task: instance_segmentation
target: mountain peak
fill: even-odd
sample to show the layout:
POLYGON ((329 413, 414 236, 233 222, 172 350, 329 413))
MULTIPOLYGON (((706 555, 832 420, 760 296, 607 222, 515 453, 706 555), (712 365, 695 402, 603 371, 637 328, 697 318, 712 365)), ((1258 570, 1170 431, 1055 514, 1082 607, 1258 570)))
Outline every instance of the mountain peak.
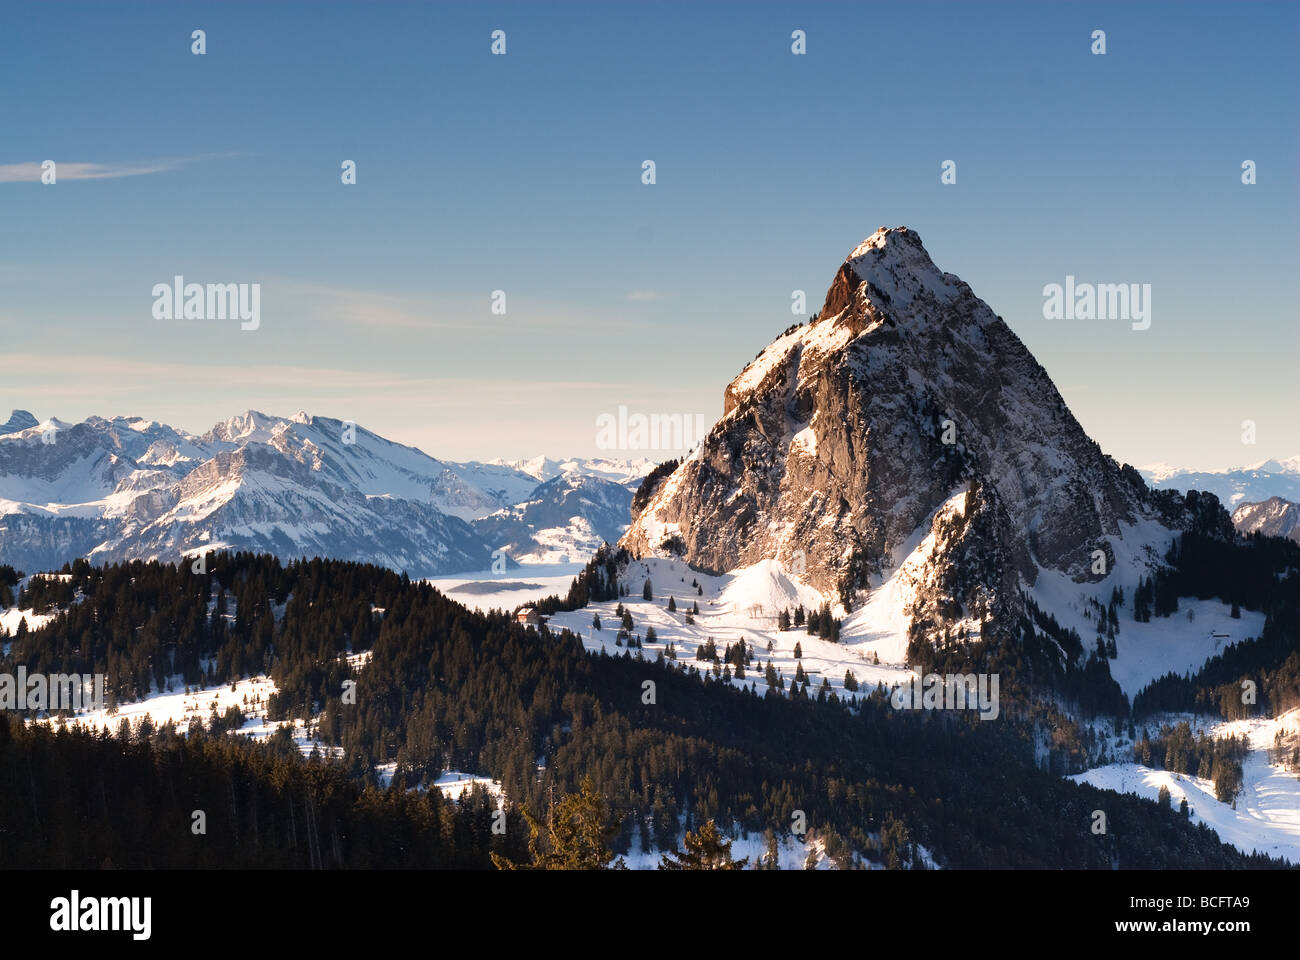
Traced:
POLYGON ((14 409, 9 419, 0 428, 0 435, 18 432, 38 425, 39 421, 27 410, 14 409))
POLYGON ((906 226, 899 226, 891 228, 882 226, 860 243, 845 260, 852 261, 866 256, 870 250, 880 250, 894 245, 903 244, 924 250, 919 234, 906 226))
POLYGON ((828 299, 828 307, 833 300, 841 310, 851 302, 854 289, 865 285, 864 297, 881 308, 907 309, 914 297, 928 295, 941 302, 951 301, 961 295, 966 288, 958 277, 942 272, 934 263, 922 243, 918 233, 904 225, 892 228, 880 228, 856 247, 848 256, 841 271, 846 281, 844 295, 837 297, 834 285, 828 299))
MULTIPOLYGON (((1033 585, 1040 569, 1049 569, 1078 582, 1098 579, 1089 558, 1100 549, 1114 567, 1108 541, 1145 515, 1142 494, 1084 432, 1047 375, 1020 340, 961 279, 936 267, 913 229, 897 227, 878 230, 855 248, 836 271, 818 320, 781 334, 725 388, 723 414, 695 456, 682 463, 635 518, 622 543, 634 553, 672 552, 705 569, 730 571, 767 559, 798 565, 812 587, 840 593, 846 608, 887 575, 901 547, 925 536, 934 522, 944 528, 954 496, 966 496, 961 531, 954 526, 944 549, 977 556, 987 572, 980 604, 984 613, 1015 607, 1018 581, 1033 585)), ((939 557, 929 568, 937 583, 958 567, 939 557)))

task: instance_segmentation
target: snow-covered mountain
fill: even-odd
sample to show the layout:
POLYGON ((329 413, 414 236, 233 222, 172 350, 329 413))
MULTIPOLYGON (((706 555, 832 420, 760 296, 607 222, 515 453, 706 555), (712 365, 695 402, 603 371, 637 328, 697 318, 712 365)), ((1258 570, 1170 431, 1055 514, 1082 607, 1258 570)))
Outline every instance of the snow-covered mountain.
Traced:
POLYGON ((1051 587, 1098 595, 1120 584, 1130 589, 1150 565, 1159 563, 1175 531, 1218 511, 1213 502, 1152 495, 1135 469, 1118 465, 1081 429, 1049 377, 1009 327, 962 280, 935 267, 914 230, 882 228, 852 251, 836 273, 821 312, 776 339, 725 388, 723 416, 694 454, 663 478, 621 542, 638 556, 676 554, 702 569, 724 573, 770 559, 870 619, 874 592, 901 609, 882 610, 876 619, 890 623, 901 615, 932 640, 950 629, 972 636, 988 621, 1016 634, 1026 596, 1051 587))
POLYGON ((508 555, 523 562, 551 563, 580 560, 590 556, 604 542, 615 542, 628 527, 631 493, 628 487, 596 476, 561 473, 537 486, 526 501, 472 522, 473 528, 490 542, 505 547, 508 555))
MULTIPOLYGON (((616 538, 626 524, 632 493, 627 487, 583 474, 579 461, 558 473, 565 483, 597 490, 582 496, 562 496, 532 475, 505 464, 444 462, 350 423, 302 413, 284 419, 249 410, 195 436, 143 417, 90 418, 79 424, 39 420, 19 409, 0 430, 0 560, 25 569, 46 569, 85 555, 97 562, 141 558, 177 559, 183 554, 226 548, 268 552, 284 558, 319 555, 372 562, 422 576, 488 567, 500 542, 488 542, 469 522, 520 506, 510 530, 522 553, 536 550, 540 542, 569 543, 572 553, 596 548, 600 537, 616 538), (547 531, 530 525, 535 516, 547 531), (555 510, 543 505, 558 498, 555 510)), ((637 468, 624 465, 620 480, 635 476, 637 468)), ((616 469, 610 461, 596 469, 616 469)))
POLYGON ((548 481, 560 476, 573 477, 593 477, 625 486, 635 492, 641 481, 656 466, 655 462, 648 459, 583 458, 564 460, 554 460, 540 456, 531 459, 510 461, 498 459, 490 461, 485 465, 506 467, 523 473, 540 481, 548 481))
POLYGON ((1234 526, 1243 533, 1261 533, 1268 536, 1285 537, 1300 542, 1300 504, 1276 496, 1258 503, 1244 503, 1237 507, 1232 516, 1234 526))
POLYGON ((1149 484, 1155 489, 1200 490, 1215 494, 1224 505, 1232 508, 1242 503, 1257 503, 1273 497, 1281 497, 1293 501, 1300 501, 1300 455, 1282 460, 1271 459, 1229 470, 1219 471, 1193 471, 1162 464, 1153 464, 1139 469, 1149 484))

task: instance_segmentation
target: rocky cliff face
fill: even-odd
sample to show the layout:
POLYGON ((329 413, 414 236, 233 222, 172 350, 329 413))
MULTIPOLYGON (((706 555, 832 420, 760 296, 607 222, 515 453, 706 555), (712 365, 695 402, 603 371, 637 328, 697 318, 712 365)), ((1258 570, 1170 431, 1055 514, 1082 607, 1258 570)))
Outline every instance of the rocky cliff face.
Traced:
POLYGON ((1232 517, 1235 528, 1242 533, 1259 533, 1269 536, 1285 537, 1300 542, 1300 504, 1288 501, 1280 497, 1272 497, 1263 502, 1242 504, 1233 512, 1232 517))
POLYGON ((1094 550, 1113 560, 1110 540, 1148 512, 1146 488, 1134 470, 1123 471, 1084 433, 1047 375, 1014 333, 962 280, 935 267, 914 230, 882 228, 853 250, 836 272, 819 316, 777 338, 725 388, 723 416, 696 452, 659 486, 620 542, 637 554, 676 552, 703 568, 722 572, 769 558, 851 603, 861 599, 872 577, 898 562, 897 551, 921 528, 942 521, 946 533, 934 556, 936 592, 957 591, 968 605, 991 607, 1013 596, 1018 580, 1032 585, 1040 566, 1060 570, 1076 580, 1094 579, 1094 550), (965 510, 935 518, 941 505, 963 491, 965 510))

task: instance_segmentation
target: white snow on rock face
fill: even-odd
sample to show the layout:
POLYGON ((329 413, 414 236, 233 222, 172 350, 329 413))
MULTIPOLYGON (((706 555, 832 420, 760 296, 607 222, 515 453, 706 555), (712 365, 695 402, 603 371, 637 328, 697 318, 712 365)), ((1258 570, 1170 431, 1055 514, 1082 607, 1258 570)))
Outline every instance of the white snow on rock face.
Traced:
POLYGON ((724 414, 698 449, 656 490, 621 542, 636 554, 665 554, 674 534, 685 543, 684 557, 703 569, 732 570, 771 558, 789 566, 797 550, 805 551, 809 582, 821 589, 861 590, 869 574, 882 574, 893 551, 949 496, 957 479, 979 480, 978 496, 991 515, 985 527, 1000 525, 1007 557, 1001 562, 1029 581, 1041 565, 1087 581, 1089 556, 1094 543, 1142 517, 1144 491, 1087 437, 1042 369, 1007 325, 960 280, 934 266, 915 232, 903 227, 879 230, 845 258, 816 320, 781 334, 724 391, 724 414))
POLYGON ((907 309, 915 297, 926 296, 945 301, 955 300, 966 287, 957 276, 939 271, 921 245, 919 236, 904 226, 893 230, 881 227, 851 252, 846 261, 858 277, 886 295, 890 304, 899 309, 907 309))
MULTIPOLYGON (((934 573, 930 563, 937 542, 934 520, 963 515, 964 511, 965 491, 949 497, 927 522, 918 527, 909 540, 895 550, 895 556, 901 558, 869 595, 865 604, 848 616, 842 627, 842 639, 867 655, 875 655, 882 663, 902 665, 906 662, 912 613, 918 599, 918 591, 934 573)), ((956 629, 978 629, 978 624, 961 622, 956 629)))
POLYGON ((1257 503, 1244 503, 1237 507, 1232 516, 1235 528, 1242 533, 1259 533, 1269 536, 1278 536, 1300 541, 1300 503, 1292 502, 1279 497, 1273 497, 1265 501, 1257 503))
MULTIPOLYGON (((315 555, 377 563, 420 576, 486 567, 499 543, 488 543, 468 522, 529 502, 543 485, 537 476, 505 464, 451 463, 387 440, 361 426, 299 412, 286 419, 251 410, 221 422, 203 435, 190 435, 147 418, 90 418, 76 425, 53 420, 40 424, 30 413, 15 410, 0 437, 0 561, 25 569, 52 568, 81 556, 100 562, 125 559, 175 560, 202 550, 228 548, 272 553, 284 559, 315 555)), ((602 539, 615 539, 626 525, 632 491, 652 465, 647 462, 599 459, 534 462, 534 468, 578 483, 606 484, 602 497, 576 500, 572 511, 533 528, 525 518, 516 524, 518 535, 539 540, 514 560, 546 561, 593 551, 602 539)))
MULTIPOLYGON (((1006 323, 961 280, 935 266, 914 230, 883 227, 856 247, 839 267, 817 318, 777 336, 724 390, 724 414, 694 453, 658 485, 619 543, 637 557, 680 557, 694 567, 733 576, 776 564, 844 610, 844 645, 883 664, 903 664, 910 640, 975 637, 989 624, 1000 637, 1015 637, 1027 618, 1029 600, 1079 634, 1087 658, 1097 635, 1091 602, 1106 606, 1116 585, 1130 602, 1138 581, 1163 565, 1171 540, 1200 517, 1202 501, 1152 494, 1134 469, 1123 469, 1086 435, 1045 372, 1006 323), (924 636, 910 636, 919 622, 924 636)), ((1246 610, 1235 621, 1218 601, 1188 601, 1175 616, 1138 624, 1124 611, 1111 673, 1129 697, 1167 671, 1193 671, 1230 641, 1259 635, 1263 616, 1246 610)))
POLYGON ((1300 736, 1300 710, 1292 710, 1276 718, 1194 723, 1194 728, 1215 737, 1248 736, 1250 751, 1243 761, 1243 788, 1233 806, 1217 801, 1213 781, 1130 762, 1101 766, 1069 778, 1098 787, 1157 800, 1161 786, 1169 788, 1173 809, 1177 812, 1182 798, 1188 801, 1192 821, 1212 827, 1222 840, 1247 853, 1258 852, 1300 863, 1300 771, 1286 769, 1285 765, 1270 763, 1269 751, 1279 730, 1292 740, 1300 736))

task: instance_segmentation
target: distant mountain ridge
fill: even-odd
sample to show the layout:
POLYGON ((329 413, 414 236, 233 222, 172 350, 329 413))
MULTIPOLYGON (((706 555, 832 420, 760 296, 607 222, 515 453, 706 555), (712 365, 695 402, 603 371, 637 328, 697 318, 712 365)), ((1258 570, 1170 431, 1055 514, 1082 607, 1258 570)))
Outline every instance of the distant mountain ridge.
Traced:
POLYGON ((1269 536, 1283 537, 1300 542, 1300 504, 1276 496, 1258 503, 1242 503, 1233 513, 1234 526, 1242 533, 1259 533, 1269 536))
POLYGON ((196 435, 141 417, 90 418, 74 425, 55 419, 40 422, 29 412, 16 409, 0 430, 0 561, 28 570, 47 569, 84 556, 96 562, 129 559, 177 560, 183 555, 218 549, 261 551, 286 559, 317 555, 379 564, 420 577, 487 568, 502 546, 511 560, 537 559, 532 516, 548 524, 547 538, 575 552, 600 545, 592 536, 617 537, 623 528, 610 526, 613 512, 620 512, 624 527, 641 464, 614 460, 588 462, 539 460, 543 467, 577 485, 605 485, 596 496, 562 498, 551 510, 521 508, 511 519, 507 540, 498 539, 492 525, 477 531, 471 522, 555 495, 539 477, 509 465, 442 461, 345 421, 298 412, 287 419, 249 410, 196 435))
POLYGON ((1215 494, 1224 505, 1231 509, 1243 503, 1257 503, 1276 496, 1295 502, 1300 500, 1300 455, 1283 460, 1269 459, 1254 464, 1222 471, 1195 471, 1170 466, 1166 464, 1154 464, 1139 468, 1141 474, 1154 489, 1199 490, 1215 494))

